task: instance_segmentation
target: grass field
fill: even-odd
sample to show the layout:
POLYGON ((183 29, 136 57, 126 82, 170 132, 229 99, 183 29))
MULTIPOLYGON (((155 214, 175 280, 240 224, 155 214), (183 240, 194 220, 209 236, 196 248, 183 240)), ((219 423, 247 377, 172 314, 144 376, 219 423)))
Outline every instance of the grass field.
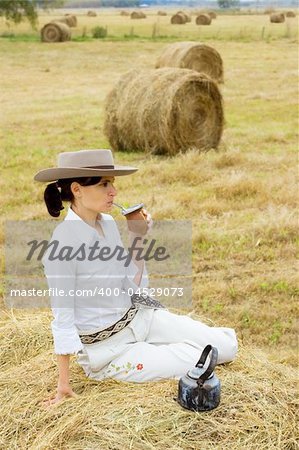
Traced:
MULTIPOLYGON (((298 48, 297 17, 282 24, 270 24, 268 16, 221 16, 209 27, 196 27, 193 23, 182 26, 170 26, 168 17, 158 17, 150 12, 148 19, 133 21, 109 10, 92 19, 78 14, 79 26, 73 33, 74 41, 57 44, 41 44, 38 33, 25 24, 8 27, 2 18, 0 45, 3 76, 2 84, 1 151, 2 164, 1 189, 1 220, 49 219, 42 198, 44 187, 31 179, 38 169, 55 165, 58 152, 110 146, 103 133, 105 97, 121 74, 132 68, 153 68, 157 57, 168 40, 201 40, 216 48, 223 58, 225 83, 220 86, 224 100, 226 124, 220 147, 203 154, 194 149, 172 158, 145 155, 141 153, 116 153, 116 162, 140 166, 138 174, 117 181, 118 201, 144 202, 154 219, 193 219, 193 315, 218 325, 235 327, 241 347, 239 359, 227 368, 219 368, 224 385, 223 404, 216 412, 202 416, 178 410, 177 406, 168 404, 164 396, 175 394, 176 384, 169 381, 154 386, 134 388, 107 381, 99 386, 95 382, 86 383, 80 369, 73 369, 74 386, 81 395, 77 403, 69 401, 53 412, 40 412, 36 402, 55 389, 56 373, 50 333, 50 313, 1 309, 1 325, 3 370, 0 381, 3 388, 1 448, 142 449, 164 448, 175 449, 216 449, 296 448, 291 383, 297 361, 298 266, 296 262, 298 189, 297 170, 298 128, 297 52, 298 48), (96 25, 108 26, 108 39, 91 40, 91 28, 96 25), (231 414, 229 407, 239 401, 232 393, 237 387, 243 392, 244 407, 231 414), (111 391, 120 404, 117 413, 110 400, 111 391), (102 403, 105 413, 100 419, 95 412, 102 403), (145 399, 143 413, 138 413, 140 396, 145 399), (202 448, 196 445, 203 432, 202 448), (163 412, 157 400, 163 396, 163 412), (203 431, 211 427, 216 430, 214 434, 203 431), (127 404, 127 396, 132 398, 131 406, 127 404), (157 34, 152 38, 155 22, 157 34), (112 421, 116 428, 108 430, 112 421)), ((40 26, 60 14, 40 17, 40 26)), ((4 274, 0 289, 4 296, 4 274)))
MULTIPOLYGON (((168 10, 168 16, 157 16, 158 7, 154 9, 144 10, 148 18, 139 20, 131 20, 130 17, 120 16, 120 11, 116 9, 97 10, 97 17, 87 17, 86 10, 77 10, 78 26, 72 30, 73 39, 82 40, 91 38, 91 30, 96 26, 107 27, 108 35, 108 40, 138 39, 175 40, 210 40, 225 41, 229 40, 247 42, 263 40, 267 42, 278 39, 285 38, 298 41, 298 18, 286 18, 286 22, 279 24, 270 24, 269 15, 260 14, 227 16, 218 14, 217 19, 213 20, 210 26, 196 26, 195 21, 196 15, 192 15, 192 22, 184 25, 170 25, 170 16, 175 13, 178 9, 168 10)), ((69 9, 68 10, 53 11, 49 14, 41 13, 36 31, 34 33, 29 24, 24 22, 16 26, 8 22, 3 17, 0 26, 0 36, 7 36, 11 39, 22 40, 39 40, 39 28, 51 20, 62 17, 64 13, 70 13, 69 9)))

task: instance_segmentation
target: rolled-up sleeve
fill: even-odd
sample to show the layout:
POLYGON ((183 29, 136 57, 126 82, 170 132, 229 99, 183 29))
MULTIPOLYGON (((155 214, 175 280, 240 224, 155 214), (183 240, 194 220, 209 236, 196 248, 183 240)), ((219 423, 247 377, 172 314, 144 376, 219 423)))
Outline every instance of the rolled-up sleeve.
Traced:
POLYGON ((74 310, 70 308, 61 308, 57 309, 53 308, 52 311, 53 311, 54 319, 51 324, 52 332, 54 340, 54 350, 56 354, 75 354, 79 352, 83 347, 76 328, 74 325, 74 310))
POLYGON ((48 251, 42 259, 45 275, 47 279, 50 294, 52 311, 54 318, 51 324, 51 327, 54 340, 54 350, 56 354, 75 354, 83 348, 75 323, 75 300, 76 278, 76 269, 74 261, 70 261, 50 260, 48 251))

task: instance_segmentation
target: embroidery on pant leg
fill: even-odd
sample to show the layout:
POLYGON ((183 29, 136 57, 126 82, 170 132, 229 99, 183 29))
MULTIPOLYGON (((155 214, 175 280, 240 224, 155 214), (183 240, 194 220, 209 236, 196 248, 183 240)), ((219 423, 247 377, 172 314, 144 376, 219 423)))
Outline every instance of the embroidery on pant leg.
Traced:
POLYGON ((116 373, 120 372, 121 369, 124 369, 126 375, 131 371, 135 370, 135 367, 137 371, 143 370, 143 364, 141 363, 134 365, 130 362, 128 362, 120 366, 118 366, 115 364, 110 364, 110 366, 114 369, 109 369, 105 372, 106 374, 111 373, 116 373))

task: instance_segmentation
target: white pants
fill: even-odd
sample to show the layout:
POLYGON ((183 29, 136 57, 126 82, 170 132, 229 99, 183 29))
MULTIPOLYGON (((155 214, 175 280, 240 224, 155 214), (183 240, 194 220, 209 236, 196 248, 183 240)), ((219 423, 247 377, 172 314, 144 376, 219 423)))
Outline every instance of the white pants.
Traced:
POLYGON ((178 379, 185 374, 197 363, 204 347, 209 344, 218 348, 218 364, 231 361, 235 358, 238 346, 235 332, 232 328, 216 327, 210 327, 185 315, 178 315, 162 309, 141 309, 126 328, 107 339, 98 343, 86 345, 78 354, 78 362, 83 368, 87 376, 94 379, 101 380, 110 377, 119 380, 138 383, 171 378, 178 379))

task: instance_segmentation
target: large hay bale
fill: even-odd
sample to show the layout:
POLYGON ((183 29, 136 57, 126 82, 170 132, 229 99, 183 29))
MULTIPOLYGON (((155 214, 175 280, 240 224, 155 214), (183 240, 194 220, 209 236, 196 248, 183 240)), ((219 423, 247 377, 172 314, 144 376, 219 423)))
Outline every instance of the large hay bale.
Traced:
POLYGON ((285 22, 285 17, 283 13, 279 13, 277 14, 271 14, 270 17, 270 22, 273 23, 281 23, 285 22))
POLYGON ((65 16, 63 17, 58 19, 54 19, 54 20, 50 22, 55 23, 53 22, 57 23, 58 22, 63 23, 70 27, 75 27, 74 23, 73 16, 65 16))
POLYGON ((157 68, 166 67, 176 67, 189 69, 206 74, 214 80, 218 82, 223 82, 223 63, 220 54, 213 48, 204 44, 193 42, 177 42, 166 47, 157 60, 155 67, 157 68))
POLYGON ((287 11, 286 13, 286 17, 291 18, 292 18, 296 17, 296 13, 292 11, 287 11))
POLYGON ((141 12, 137 11, 133 11, 131 14, 131 19, 141 19, 146 18, 146 16, 143 12, 139 11, 141 12))
POLYGON ((106 117, 104 130, 113 150, 144 151, 149 153, 175 155, 180 151, 184 152, 191 147, 203 150, 217 147, 221 138, 223 126, 223 115, 222 98, 216 83, 205 75, 188 69, 172 68, 164 68, 144 71, 133 70, 123 75, 112 91, 108 95, 106 101, 106 117))
POLYGON ((94 11, 89 10, 87 13, 87 16, 92 17, 96 17, 97 15, 98 14, 94 11))
POLYGON ((217 18, 217 14, 213 11, 210 11, 207 13, 212 20, 217 18))
POLYGON ((210 25, 212 20, 210 16, 206 14, 201 14, 196 17, 196 24, 199 25, 210 25))
POLYGON ((178 11, 177 14, 181 14, 185 16, 186 20, 186 23, 190 23, 191 21, 191 15, 190 15, 187 13, 183 11, 178 11))
POLYGON ((162 16, 167 16, 167 12, 165 11, 161 11, 160 9, 157 13, 157 15, 162 16))
POLYGON ((174 15, 171 18, 171 24, 185 24, 186 22, 186 16, 184 14, 178 13, 174 15))
POLYGON ((41 30, 41 38, 42 42, 46 42, 50 43, 61 42, 67 41, 71 39, 71 31, 69 27, 69 26, 64 23, 58 22, 53 22, 46 24, 41 30))
POLYGON ((75 15, 69 14, 64 14, 66 15, 64 16, 69 18, 69 23, 66 24, 71 27, 76 27, 78 22, 77 21, 77 17, 75 15))

